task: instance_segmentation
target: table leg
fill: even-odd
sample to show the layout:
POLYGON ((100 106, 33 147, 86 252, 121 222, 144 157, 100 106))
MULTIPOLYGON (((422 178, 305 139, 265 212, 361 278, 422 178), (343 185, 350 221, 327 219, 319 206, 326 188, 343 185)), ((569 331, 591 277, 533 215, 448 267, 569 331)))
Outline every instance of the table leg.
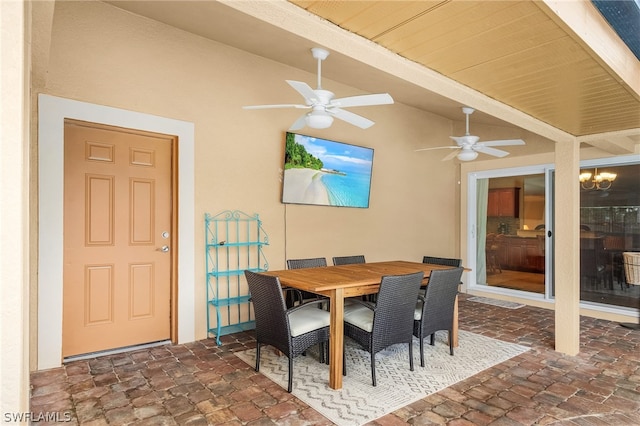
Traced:
POLYGON ((343 358, 344 321, 344 296, 343 289, 335 289, 330 296, 330 348, 329 361, 330 365, 329 382, 329 386, 333 389, 342 389, 343 358))

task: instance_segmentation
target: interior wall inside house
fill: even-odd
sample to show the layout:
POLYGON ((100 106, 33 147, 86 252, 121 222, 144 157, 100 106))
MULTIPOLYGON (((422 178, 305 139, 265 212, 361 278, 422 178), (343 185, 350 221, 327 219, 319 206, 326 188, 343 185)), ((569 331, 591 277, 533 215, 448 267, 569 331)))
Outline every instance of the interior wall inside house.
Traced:
MULTIPOLYGON (((197 339, 206 338, 204 214, 232 210, 259 214, 270 243, 263 251, 271 269, 284 269, 286 258, 325 256, 330 264, 332 255, 364 254, 369 261, 400 259, 420 261, 424 254, 455 256, 459 245, 459 202, 458 165, 454 162, 441 162, 441 151, 416 153, 416 148, 449 144, 452 121, 399 104, 361 108, 357 112, 377 122, 371 129, 363 130, 336 120, 331 128, 324 130, 304 128, 299 133, 369 147, 375 149, 369 209, 281 204, 281 184, 285 132, 300 114, 300 110, 288 109, 253 111, 242 110, 243 105, 300 102, 299 95, 285 83, 285 79, 304 81, 315 87, 315 75, 137 16, 100 2, 56 2, 46 76, 41 87, 33 87, 36 92, 191 122, 195 123, 195 224, 196 287, 194 305, 197 339)), ((333 81, 323 81, 323 86, 335 92, 337 97, 365 94, 356 89, 333 81)), ((325 65, 330 66, 331 55, 325 65)))

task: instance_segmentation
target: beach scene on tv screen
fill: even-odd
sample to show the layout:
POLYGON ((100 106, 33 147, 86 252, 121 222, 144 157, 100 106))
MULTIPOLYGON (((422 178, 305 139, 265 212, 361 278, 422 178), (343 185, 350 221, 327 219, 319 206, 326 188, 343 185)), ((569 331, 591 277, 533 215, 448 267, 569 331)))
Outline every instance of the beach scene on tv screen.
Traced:
POLYGON ((287 132, 286 137, 282 203, 307 204, 334 206, 368 208, 373 156, 373 149, 287 132))

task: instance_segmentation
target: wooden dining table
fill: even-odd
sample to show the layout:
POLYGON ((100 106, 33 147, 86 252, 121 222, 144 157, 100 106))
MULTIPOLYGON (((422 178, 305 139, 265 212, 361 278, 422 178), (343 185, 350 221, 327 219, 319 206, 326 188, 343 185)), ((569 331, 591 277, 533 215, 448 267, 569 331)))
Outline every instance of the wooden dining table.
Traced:
MULTIPOLYGON (((330 365, 329 380, 329 386, 333 389, 342 389, 344 326, 344 302, 346 298, 378 293, 382 275, 400 275, 424 271, 425 285, 432 270, 450 269, 451 266, 405 261, 386 261, 378 262, 334 266, 268 271, 263 273, 267 275, 279 277, 281 285, 325 296, 330 299, 330 348, 329 361, 330 365)), ((458 342, 458 316, 457 297, 454 315, 454 326, 451 337, 455 347, 458 342)))

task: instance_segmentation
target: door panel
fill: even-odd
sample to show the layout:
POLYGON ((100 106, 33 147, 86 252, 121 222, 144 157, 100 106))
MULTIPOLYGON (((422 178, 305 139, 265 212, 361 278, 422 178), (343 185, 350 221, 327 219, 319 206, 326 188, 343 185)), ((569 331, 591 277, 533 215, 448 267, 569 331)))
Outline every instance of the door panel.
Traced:
POLYGON ((171 280, 171 252, 161 250, 162 245, 170 248, 171 238, 163 239, 162 232, 172 235, 171 223, 172 211, 171 191, 172 137, 68 120, 65 126, 63 333, 63 357, 169 339, 170 334, 171 280))
POLYGON ((114 292, 113 285, 114 270, 113 265, 85 265, 84 297, 85 311, 86 312, 84 326, 91 326, 109 323, 113 321, 113 296, 114 292))

